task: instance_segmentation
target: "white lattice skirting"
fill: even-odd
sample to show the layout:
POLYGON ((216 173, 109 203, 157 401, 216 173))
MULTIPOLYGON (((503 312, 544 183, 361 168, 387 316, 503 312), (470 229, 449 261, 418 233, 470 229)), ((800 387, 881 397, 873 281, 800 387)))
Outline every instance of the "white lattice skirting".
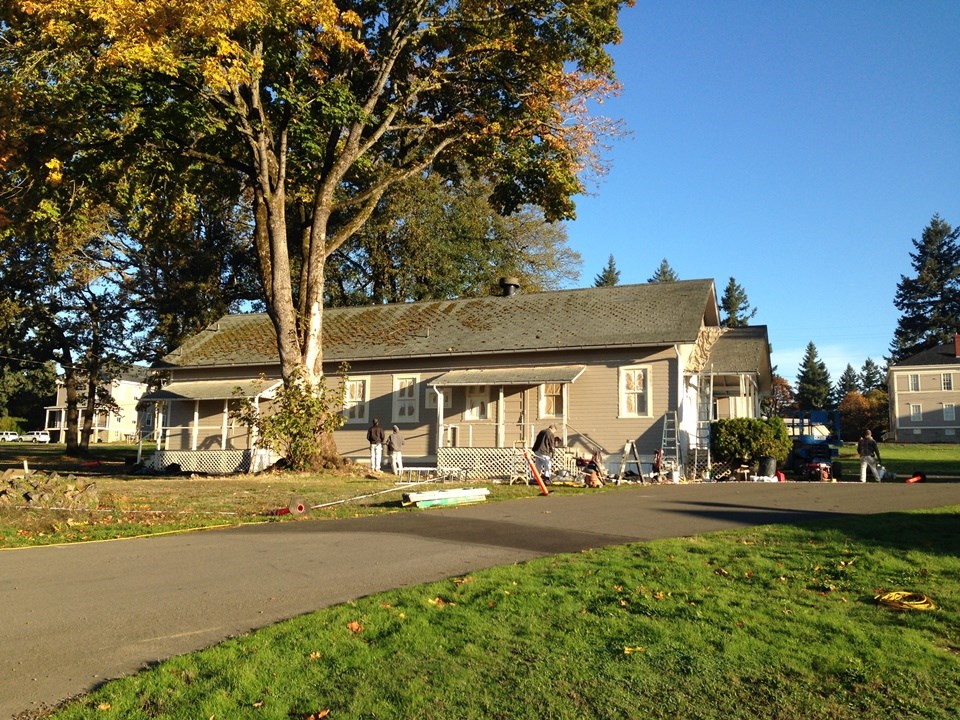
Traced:
POLYGON ((161 472, 173 466, 179 466, 180 471, 219 475, 223 474, 257 472, 273 464, 278 456, 267 450, 243 450, 189 451, 158 450, 146 461, 145 465, 156 471, 161 472))
MULTIPOLYGON (((472 480, 497 479, 510 479, 519 475, 526 475, 528 471, 521 449, 513 448, 444 447, 437 450, 437 466, 444 469, 457 468, 464 470, 465 479, 472 480)), ((576 455, 572 450, 562 448, 555 451, 553 457, 554 473, 564 470, 574 473, 576 466, 575 460, 576 455)))

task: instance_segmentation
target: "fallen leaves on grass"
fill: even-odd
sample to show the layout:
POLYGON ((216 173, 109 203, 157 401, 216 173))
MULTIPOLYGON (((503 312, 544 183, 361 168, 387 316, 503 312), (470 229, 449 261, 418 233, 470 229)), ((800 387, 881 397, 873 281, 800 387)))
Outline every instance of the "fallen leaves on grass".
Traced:
POLYGON ((347 629, 354 633, 360 633, 363 629, 362 625, 356 621, 352 621, 346 625, 347 629))

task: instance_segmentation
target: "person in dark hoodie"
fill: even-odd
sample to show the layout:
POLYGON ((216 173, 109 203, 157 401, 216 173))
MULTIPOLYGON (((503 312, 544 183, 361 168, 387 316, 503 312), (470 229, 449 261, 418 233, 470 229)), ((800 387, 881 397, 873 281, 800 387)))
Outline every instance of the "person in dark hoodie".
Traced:
POLYGON ((378 418, 373 418, 372 423, 367 432, 367 438, 370 448, 370 463, 372 471, 377 472, 381 471, 382 461, 382 449, 385 438, 385 435, 378 418))

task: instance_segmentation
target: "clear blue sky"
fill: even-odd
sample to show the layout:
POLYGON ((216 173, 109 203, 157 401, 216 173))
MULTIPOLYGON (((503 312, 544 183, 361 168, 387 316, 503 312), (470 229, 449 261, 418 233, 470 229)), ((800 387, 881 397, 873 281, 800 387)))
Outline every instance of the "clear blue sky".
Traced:
POLYGON ((629 136, 614 143, 608 155, 611 171, 577 202, 577 220, 567 225, 570 245, 584 256, 580 287, 591 286, 612 253, 624 284, 646 282, 665 257, 681 279, 714 278, 720 295, 732 275, 744 288, 757 314, 752 323, 768 325, 776 371, 793 384, 807 344, 813 340, 835 383, 849 362, 858 372, 868 356, 882 366, 900 314, 892 304, 900 274, 913 275, 909 252, 935 212, 954 227, 960 224, 960 0, 890 0, 640 1, 622 14, 623 43, 613 49, 623 93, 600 109, 605 115, 622 119, 629 136))

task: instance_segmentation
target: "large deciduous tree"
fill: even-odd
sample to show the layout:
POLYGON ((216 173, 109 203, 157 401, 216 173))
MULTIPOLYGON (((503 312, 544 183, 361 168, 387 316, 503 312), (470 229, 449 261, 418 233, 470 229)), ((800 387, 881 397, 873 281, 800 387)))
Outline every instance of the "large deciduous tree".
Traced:
POLYGON ((893 303, 901 313, 890 348, 892 361, 896 362, 925 349, 950 341, 960 325, 960 228, 954 229, 936 213, 923 231, 920 240, 912 240, 915 251, 910 253, 914 276, 901 275, 893 303))
POLYGON ((772 378, 772 382, 770 395, 764 398, 763 403, 763 413, 769 416, 782 416, 788 410, 794 409, 796 405, 794 391, 788 380, 775 373, 772 378))
POLYGON ((527 207, 508 217, 501 216, 490 204, 490 183, 466 178, 456 186, 436 174, 415 177, 388 190, 367 224, 331 255, 327 262, 326 295, 329 305, 351 305, 487 295, 498 291, 501 276, 517 277, 523 290, 530 291, 557 288, 579 277, 580 255, 568 246, 563 223, 546 223, 537 208, 527 207))
MULTIPOLYGON (((492 204, 506 214, 530 203, 542 207, 548 221, 574 216, 571 197, 582 190, 581 176, 595 161, 596 140, 612 127, 588 115, 586 104, 616 89, 608 44, 619 41, 618 13, 631 0, 573 0, 567 3, 425 0, 391 2, 307 0, 9 0, 36 19, 49 48, 81 58, 80 71, 91 66, 102 83, 126 84, 134 96, 120 117, 123 136, 168 153, 199 159, 239 178, 248 195, 254 220, 253 239, 268 313, 275 326, 282 376, 314 382, 322 375, 322 327, 326 259, 368 221, 388 187, 429 169, 457 178, 464 168, 493 182, 492 204)), ((331 437, 320 455, 336 453, 331 437)))

